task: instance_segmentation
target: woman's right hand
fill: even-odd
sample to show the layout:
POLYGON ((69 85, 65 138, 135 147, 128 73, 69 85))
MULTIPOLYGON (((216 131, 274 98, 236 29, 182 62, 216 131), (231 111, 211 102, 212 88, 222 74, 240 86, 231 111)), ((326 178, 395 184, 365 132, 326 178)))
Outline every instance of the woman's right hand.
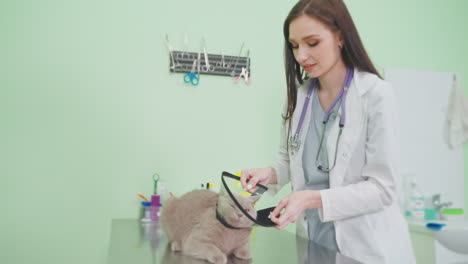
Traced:
POLYGON ((242 171, 241 176, 241 182, 243 189, 248 192, 253 193, 256 191, 257 187, 254 187, 258 184, 266 185, 269 184, 277 184, 277 176, 275 170, 271 167, 267 167, 265 168, 256 168, 246 169, 242 171))

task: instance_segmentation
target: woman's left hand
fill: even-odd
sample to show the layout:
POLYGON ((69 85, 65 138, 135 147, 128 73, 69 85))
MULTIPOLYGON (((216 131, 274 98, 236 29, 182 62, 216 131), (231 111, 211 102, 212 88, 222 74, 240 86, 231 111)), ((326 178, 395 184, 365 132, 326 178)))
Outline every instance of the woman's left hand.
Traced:
POLYGON ((307 190, 303 191, 297 191, 292 193, 285 198, 280 201, 276 208, 272 211, 270 215, 271 221, 277 224, 276 227, 278 229, 282 229, 290 223, 295 223, 299 216, 307 209, 317 208, 321 208, 322 206, 320 191, 314 190, 307 190), (284 209, 284 213, 281 213, 283 210, 284 209))

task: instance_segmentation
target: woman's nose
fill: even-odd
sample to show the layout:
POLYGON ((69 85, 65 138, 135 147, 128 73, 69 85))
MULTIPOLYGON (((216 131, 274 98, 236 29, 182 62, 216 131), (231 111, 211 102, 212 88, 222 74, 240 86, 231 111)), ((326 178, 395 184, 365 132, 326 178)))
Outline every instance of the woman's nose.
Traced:
POLYGON ((299 47, 296 54, 297 54, 296 56, 296 60, 300 63, 302 64, 303 63, 308 59, 308 55, 306 51, 305 50, 305 49, 299 47))

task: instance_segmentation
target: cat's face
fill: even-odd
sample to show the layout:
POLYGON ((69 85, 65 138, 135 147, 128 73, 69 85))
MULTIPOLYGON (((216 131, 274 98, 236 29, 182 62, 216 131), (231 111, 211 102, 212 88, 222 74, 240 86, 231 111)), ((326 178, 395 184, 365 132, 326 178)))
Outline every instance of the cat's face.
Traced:
MULTIPOLYGON (((238 227, 242 228, 246 227, 250 227, 254 224, 235 204, 233 200, 227 197, 221 195, 219 198, 218 208, 218 212, 222 215, 229 224, 238 227)), ((256 201, 259 199, 260 195, 251 196, 245 197, 246 196, 235 195, 236 199, 252 218, 256 219, 257 213, 254 207, 256 201)))

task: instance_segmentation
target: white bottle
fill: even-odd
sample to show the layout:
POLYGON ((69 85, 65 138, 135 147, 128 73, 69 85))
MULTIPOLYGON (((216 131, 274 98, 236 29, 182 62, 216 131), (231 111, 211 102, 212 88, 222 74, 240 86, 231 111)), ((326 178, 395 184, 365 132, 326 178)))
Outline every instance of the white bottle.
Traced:
POLYGON ((422 193, 418 187, 415 178, 411 179, 411 188, 408 203, 408 207, 409 215, 412 219, 419 220, 424 220, 425 218, 425 202, 424 197, 422 193))

